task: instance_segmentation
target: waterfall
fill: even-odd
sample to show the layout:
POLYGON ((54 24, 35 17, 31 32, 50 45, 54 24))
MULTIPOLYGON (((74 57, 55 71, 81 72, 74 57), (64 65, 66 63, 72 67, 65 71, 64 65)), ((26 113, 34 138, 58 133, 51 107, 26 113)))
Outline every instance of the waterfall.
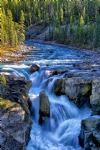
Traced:
POLYGON ((29 93, 30 98, 32 102, 32 109, 31 107, 33 123, 30 135, 30 140, 26 148, 26 150, 82 150, 82 149, 79 144, 78 137, 80 133, 81 125, 81 120, 82 120, 89 117, 91 113, 90 109, 86 106, 80 109, 68 99, 69 98, 63 95, 61 96, 56 96, 53 92, 53 90, 54 84, 56 80, 64 77, 64 73, 63 75, 56 75, 52 76, 52 73, 48 72, 48 70, 59 69, 66 68, 74 72, 78 70, 74 68, 73 69, 73 64, 80 64, 84 59, 84 55, 82 54, 83 52, 72 49, 61 47, 49 45, 30 42, 28 42, 28 45, 37 47, 34 51, 30 52, 30 54, 24 61, 24 62, 18 64, 6 65, 1 66, 1 70, 2 68, 5 70, 10 74, 17 76, 23 76, 27 79, 30 79, 32 82, 32 86, 29 93), (49 99, 50 105, 50 118, 46 120, 46 121, 41 127, 38 123, 39 119, 39 95, 41 91, 45 91, 45 92, 49 99), (29 73, 29 67, 32 63, 36 63, 42 67, 36 72, 32 74, 29 73))
POLYGON ((89 108, 87 107, 86 106, 81 109, 78 109, 76 105, 71 102, 67 97, 63 95, 61 96, 56 96, 53 92, 53 87, 56 80, 63 77, 64 76, 57 75, 52 77, 45 74, 45 70, 41 69, 39 69, 41 70, 30 75, 30 80, 32 80, 32 84, 33 83, 29 93, 32 103, 33 117, 32 115, 33 121, 33 123, 31 131, 31 136, 30 134, 31 139, 27 146, 26 150, 82 150, 82 149, 79 144, 78 139, 81 127, 81 120, 90 116, 91 112, 89 108), (39 117, 39 93, 44 90, 49 98, 50 104, 50 119, 48 119, 41 127, 38 123, 39 117))

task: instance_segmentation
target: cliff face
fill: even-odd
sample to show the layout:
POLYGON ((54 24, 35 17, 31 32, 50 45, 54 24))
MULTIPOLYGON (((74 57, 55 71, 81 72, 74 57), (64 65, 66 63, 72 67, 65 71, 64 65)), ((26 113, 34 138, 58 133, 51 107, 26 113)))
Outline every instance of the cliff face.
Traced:
POLYGON ((88 70, 87 71, 85 67, 84 70, 70 70, 66 72, 65 78, 59 79, 57 79, 54 85, 54 91, 56 95, 65 95, 73 102, 79 107, 83 106, 86 103, 90 106, 92 111, 92 115, 100 115, 100 75, 99 66, 98 68, 94 68, 97 70, 92 70, 91 68, 88 70))
POLYGON ((83 106, 85 104, 89 105, 90 109, 91 107, 92 112, 91 117, 81 121, 81 130, 79 138, 80 142, 80 144, 84 149, 85 150, 99 150, 100 146, 100 73, 99 69, 96 70, 90 70, 87 72, 81 71, 74 72, 70 74, 70 72, 67 73, 66 78, 56 80, 54 87, 54 93, 55 91, 56 95, 60 95, 64 94, 65 95, 74 103, 79 107, 83 106), (92 116, 97 115, 99 116, 97 117, 92 117, 92 116))
POLYGON ((1 105, 0 116, 0 141, 1 149, 10 150, 24 150, 26 145, 29 140, 30 134, 31 121, 29 117, 28 117, 26 113, 20 105, 15 102, 10 102, 12 101, 2 99, 1 105))
POLYGON ((27 81, 23 78, 10 76, 6 76, 6 85, 3 87, 2 85, 1 93, 2 97, 0 103, 0 141, 1 149, 10 150, 24 150, 30 138, 30 131, 32 122, 30 118, 29 104, 30 100, 29 102, 28 92, 31 85, 31 81, 27 81))

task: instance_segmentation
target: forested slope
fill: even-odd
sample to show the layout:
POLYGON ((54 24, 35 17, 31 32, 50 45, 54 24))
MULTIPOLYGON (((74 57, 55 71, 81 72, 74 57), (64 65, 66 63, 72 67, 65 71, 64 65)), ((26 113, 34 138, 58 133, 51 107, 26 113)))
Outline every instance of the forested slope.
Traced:
POLYGON ((11 0, 5 1, 7 0, 2 0, 1 5, 2 6, 0 12, 0 16, 1 20, 0 24, 1 28, 0 27, 1 38, 0 36, 1 40, 1 44, 3 45, 7 45, 8 47, 8 45, 12 47, 16 47, 17 46, 23 42, 24 39, 25 41, 25 29, 24 20, 25 22, 24 14, 22 10, 21 9, 19 19, 20 20, 16 21, 14 16, 13 13, 12 9, 9 7, 8 6, 9 3, 12 2, 12 7, 14 3, 14 1, 9 1, 11 0))
MULTIPOLYGON (((45 35, 45 40, 54 40, 60 43, 63 43, 69 45, 81 47, 92 48, 99 48, 100 46, 100 0, 48 0, 2 0, 2 7, 3 5, 2 14, 7 18, 4 20, 8 20, 10 14, 10 20, 12 21, 11 25, 5 21, 2 19, 3 20, 2 27, 3 35, 1 38, 4 44, 6 40, 9 44, 13 42, 8 42, 9 40, 8 36, 12 36, 14 40, 13 41, 16 46, 16 43, 22 41, 24 38, 23 33, 24 35, 24 25, 27 26, 26 27, 40 24, 40 23, 44 25, 45 29, 48 25, 49 27, 49 34, 45 35), (8 30, 14 30, 13 35, 14 36, 11 35, 12 31, 8 33, 7 28, 9 28, 8 30), (7 23, 7 25, 3 24, 7 23), (24 22, 25 24, 23 25, 24 22)), ((30 37, 29 33, 27 33, 27 37, 30 37)))

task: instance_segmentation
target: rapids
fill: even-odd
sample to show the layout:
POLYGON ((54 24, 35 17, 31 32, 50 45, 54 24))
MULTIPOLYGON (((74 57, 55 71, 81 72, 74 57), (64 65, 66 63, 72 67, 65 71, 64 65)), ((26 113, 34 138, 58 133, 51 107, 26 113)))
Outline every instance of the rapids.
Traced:
POLYGON ((17 76, 24 76, 32 81, 32 86, 29 93, 30 98, 32 102, 32 111, 34 112, 32 116, 31 116, 33 120, 33 123, 30 135, 31 138, 26 148, 26 150, 82 150, 81 146, 80 148, 78 137, 80 132, 81 124, 81 120, 86 118, 90 116, 91 114, 91 110, 86 106, 85 106, 80 109, 74 104, 65 96, 64 95, 60 96, 56 96, 53 91, 53 86, 56 80, 60 78, 64 77, 64 74, 51 76, 49 70, 57 68, 60 69, 65 67, 69 68, 73 67, 73 63, 81 63, 85 56, 80 52, 78 50, 70 49, 62 47, 36 43, 27 41, 26 44, 37 47, 35 51, 29 52, 29 54, 25 60, 24 61, 17 64, 5 64, 1 66, 0 67, 1 68, 7 71, 9 70, 8 75, 9 73, 13 74, 17 76), (41 91, 45 91, 49 98, 50 104, 50 119, 48 119, 41 127, 38 123, 39 117, 39 94, 41 91), (39 71, 32 74, 29 73, 29 67, 32 63, 36 63, 40 66, 40 70, 39 71))
POLYGON ((32 103, 32 108, 34 111, 34 115, 32 116, 33 120, 33 123, 31 133, 31 139, 27 147, 27 150, 79 150, 83 149, 79 146, 78 138, 80 131, 81 120, 86 118, 90 116, 91 112, 89 108, 86 106, 82 107, 84 108, 79 109, 71 102, 69 100, 66 96, 62 95, 63 96, 56 96, 53 92, 53 86, 56 79, 63 77, 61 76, 56 76, 50 80, 49 84, 46 87, 46 81, 47 81, 49 77, 45 74, 45 71, 41 70, 38 72, 36 72, 29 76, 31 77, 28 77, 32 80, 33 84, 30 90, 30 96, 32 103), (49 98, 50 104, 50 119, 48 119, 41 127, 38 123, 39 117, 39 95, 40 91, 44 91, 44 89, 49 98))

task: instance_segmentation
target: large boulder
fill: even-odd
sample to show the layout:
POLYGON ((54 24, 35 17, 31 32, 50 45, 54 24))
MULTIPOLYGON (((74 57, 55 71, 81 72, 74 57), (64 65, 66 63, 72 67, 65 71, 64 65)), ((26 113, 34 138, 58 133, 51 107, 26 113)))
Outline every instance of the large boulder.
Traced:
POLYGON ((76 78, 70 78, 66 79, 65 84, 65 92, 66 94, 69 98, 71 100, 77 104, 78 105, 80 105, 79 98, 84 97, 88 95, 88 97, 90 97, 92 89, 92 87, 91 80, 87 80, 83 78, 78 77, 76 78))
POLYGON ((39 119, 39 123, 42 124, 50 117, 50 103, 48 97, 44 91, 40 93, 39 97, 40 99, 39 98, 40 102, 39 100, 40 104, 39 112, 40 116, 39 119))
POLYGON ((39 66, 35 64, 32 64, 30 67, 29 71, 31 72, 29 73, 33 73, 39 70, 39 66))
POLYGON ((1 147, 0 148, 3 150, 23 150, 27 149, 25 148, 28 143, 28 141, 30 140, 30 136, 31 122, 32 124, 31 120, 28 115, 20 105, 21 104, 15 103, 17 102, 12 102, 8 100, 1 99, 0 104, 0 143, 1 147))
POLYGON ((85 150, 99 150, 100 146, 100 118, 89 118, 84 120, 83 120, 81 124, 81 130, 79 138, 80 144, 84 149, 85 150))

